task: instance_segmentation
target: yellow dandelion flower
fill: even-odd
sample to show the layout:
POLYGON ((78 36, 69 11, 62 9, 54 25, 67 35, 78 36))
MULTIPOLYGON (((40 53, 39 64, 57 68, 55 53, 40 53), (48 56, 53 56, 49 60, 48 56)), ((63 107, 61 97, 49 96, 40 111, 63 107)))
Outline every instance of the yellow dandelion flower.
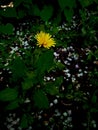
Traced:
POLYGON ((48 49, 53 46, 54 47, 56 43, 55 42, 51 35, 48 33, 46 33, 42 31, 41 31, 35 35, 35 39, 36 39, 38 44, 36 44, 40 47, 42 47, 43 45, 43 47, 48 49))

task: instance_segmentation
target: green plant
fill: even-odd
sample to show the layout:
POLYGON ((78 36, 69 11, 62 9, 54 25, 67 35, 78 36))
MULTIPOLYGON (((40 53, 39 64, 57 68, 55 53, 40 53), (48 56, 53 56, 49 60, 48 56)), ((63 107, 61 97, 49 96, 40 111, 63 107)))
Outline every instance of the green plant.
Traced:
MULTIPOLYGON (((54 128, 58 128, 67 129, 63 123, 63 117, 61 116, 62 122, 56 122, 56 114, 46 114, 51 111, 51 103, 53 99, 55 105, 59 102, 62 107, 66 108, 70 106, 71 110, 73 104, 76 110, 81 107, 82 111, 86 111, 87 125, 87 130, 89 130, 92 126, 91 122, 93 118, 93 114, 98 113, 97 96, 97 89, 98 85, 97 81, 98 75, 97 69, 98 52, 97 47, 98 39, 97 37, 98 33, 97 29, 98 17, 98 10, 97 6, 98 4, 97 0, 57 0, 51 1, 42 0, 44 1, 32 0, 13 0, 12 3, 6 3, 1 2, 0 5, 0 104, 2 104, 0 115, 1 119, 4 113, 8 113, 14 111, 20 111, 20 126, 24 129, 33 124, 38 121, 39 115, 41 111, 45 112, 44 118, 47 118, 42 124, 53 123, 54 128), (88 66, 87 71, 82 69, 83 73, 80 74, 83 65, 83 69, 88 66), (87 81, 84 81, 86 76, 87 81), (79 66, 80 68, 78 73, 78 70, 79 66), (12 4, 12 6, 8 5, 12 4)), ((41 128, 41 124, 38 123, 38 128, 41 128)), ((4 121, 0 121, 1 124, 4 121)))

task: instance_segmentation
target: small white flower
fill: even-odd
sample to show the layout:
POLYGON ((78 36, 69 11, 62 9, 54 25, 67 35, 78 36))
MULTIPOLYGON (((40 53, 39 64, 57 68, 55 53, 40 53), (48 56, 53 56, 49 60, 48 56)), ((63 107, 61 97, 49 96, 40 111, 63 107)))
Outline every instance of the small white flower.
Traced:
POLYGON ((50 107, 54 106, 53 105, 53 103, 50 103, 50 107))
POLYGON ((55 51, 54 54, 54 56, 58 57, 59 55, 59 53, 58 55, 55 51))
POLYGON ((57 104, 58 102, 58 100, 56 98, 53 102, 55 103, 53 104, 57 104))
POLYGON ((66 111, 65 113, 64 111, 63 116, 67 116, 68 115, 66 111))
POLYGON ((69 73, 67 73, 67 77, 71 77, 71 74, 69 73))
POLYGON ((50 77, 47 77, 48 82, 50 79, 50 77))

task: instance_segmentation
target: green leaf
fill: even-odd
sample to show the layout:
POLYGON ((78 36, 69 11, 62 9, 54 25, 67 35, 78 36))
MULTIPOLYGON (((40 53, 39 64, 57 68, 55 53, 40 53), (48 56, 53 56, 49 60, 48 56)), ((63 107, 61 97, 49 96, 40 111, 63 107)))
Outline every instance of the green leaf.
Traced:
POLYGON ((6 106, 6 110, 13 110, 19 107, 19 103, 18 100, 16 100, 11 102, 6 106))
POLYGON ((32 4, 32 0, 27 0, 29 1, 24 1, 24 3, 32 4))
POLYGON ((15 89, 10 88, 6 88, 5 90, 0 91, 0 100, 3 101, 11 101, 16 99, 18 95, 18 91, 15 89))
POLYGON ((5 25, 1 25, 0 28, 0 33, 6 34, 10 34, 9 35, 13 33, 13 28, 14 28, 12 24, 8 23, 5 25))
POLYGON ((30 89, 33 85, 34 83, 32 82, 36 79, 35 74, 36 73, 32 73, 28 74, 28 76, 22 84, 22 88, 25 90, 26 90, 30 89), (33 77, 28 77, 31 76, 33 77))
POLYGON ((49 106, 49 102, 47 97, 43 91, 42 90, 38 90, 37 92, 36 90, 33 96, 34 103, 35 107, 38 107, 40 109, 47 109, 49 106))
POLYGON ((40 13, 40 17, 41 17, 43 21, 48 21, 51 17, 53 13, 53 7, 51 6, 44 6, 44 7, 40 13))
POLYGON ((18 14, 18 19, 23 18, 26 14, 24 10, 19 10, 17 14, 18 14))
POLYGON ((33 10, 33 14, 36 16, 40 16, 40 10, 37 5, 34 5, 33 10))
POLYGON ((84 7, 86 7, 92 4, 93 0, 79 0, 80 4, 84 7))
POLYGON ((14 0, 14 4, 16 8, 18 6, 22 3, 23 3, 24 0, 14 0))
POLYGON ((65 65, 60 62, 57 62, 55 63, 57 68, 61 70, 63 70, 65 67, 65 65))
POLYGON ((59 6, 62 8, 60 9, 64 9, 66 6, 66 0, 58 0, 59 6))
POLYGON ((65 7, 72 8, 76 7, 76 0, 58 0, 59 6, 60 6, 63 11, 65 7))
POLYGON ((87 32, 85 28, 83 27, 81 30, 84 37, 87 33, 87 32))
POLYGON ((94 53, 96 59, 98 59, 98 51, 97 49, 94 53))
POLYGON ((66 19, 69 23, 72 19, 73 15, 74 14, 73 9, 71 9, 65 8, 64 10, 64 14, 66 18, 66 19))
POLYGON ((59 94, 59 89, 63 81, 63 77, 60 77, 56 78, 57 79, 53 82, 47 82, 44 88, 45 92, 51 95, 55 95, 59 94))
POLYGON ((98 4, 98 0, 94 0, 97 4, 98 4))
POLYGON ((35 49, 33 53, 31 61, 34 66, 35 68, 36 66, 36 65, 40 56, 42 53, 41 49, 39 48, 37 49, 35 49))
POLYGON ((31 88, 33 85, 33 81, 29 79, 26 79, 25 82, 22 83, 22 86, 23 90, 27 90, 31 88))
POLYGON ((27 90, 31 88, 36 84, 39 82, 36 71, 31 72, 33 71, 29 72, 27 72, 27 74, 26 79, 25 77, 23 84, 22 82, 22 86, 23 90, 27 90))
POLYGON ((48 71, 53 65, 53 61, 54 63, 53 59, 54 59, 53 55, 53 51, 49 50, 47 50, 47 51, 42 53, 40 57, 39 55, 39 58, 36 64, 37 70, 38 72, 43 73, 46 71, 48 71))
POLYGON ((97 103, 97 96, 94 94, 91 100, 92 102, 93 103, 97 103))
POLYGON ((91 108, 90 112, 95 113, 97 113, 98 111, 98 109, 96 108, 91 108))
POLYGON ((55 81, 55 86, 60 86, 62 84, 63 80, 63 76, 59 76, 61 77, 57 77, 55 81))
POLYGON ((83 106, 83 109, 89 109, 90 105, 89 107, 89 104, 85 103, 83 106))
POLYGON ((18 57, 15 59, 14 60, 12 63, 11 68, 13 79, 16 80, 23 77, 26 71, 26 67, 24 61, 18 57))
POLYGON ((32 0, 24 0, 26 1, 23 0, 23 4, 25 8, 26 6, 28 10, 32 4, 32 0))
POLYGON ((59 87, 55 86, 56 85, 52 82, 51 82, 47 83, 47 84, 44 89, 46 93, 50 94, 51 95, 55 95, 59 94, 59 87))
POLYGON ((57 15, 54 19, 54 23, 58 25, 60 24, 62 18, 62 14, 60 10, 57 14, 57 15))
POLYGON ((28 126, 28 119, 26 114, 24 114, 21 119, 20 126, 20 127, 25 128, 29 127, 28 126))
POLYGON ((15 8, 6 8, 6 10, 4 12, 2 9, 1 14, 1 15, 5 17, 12 18, 10 17, 16 18, 17 17, 17 13, 15 8))
POLYGON ((90 51, 87 57, 87 60, 90 60, 88 61, 92 60, 92 59, 94 55, 92 51, 90 51))

